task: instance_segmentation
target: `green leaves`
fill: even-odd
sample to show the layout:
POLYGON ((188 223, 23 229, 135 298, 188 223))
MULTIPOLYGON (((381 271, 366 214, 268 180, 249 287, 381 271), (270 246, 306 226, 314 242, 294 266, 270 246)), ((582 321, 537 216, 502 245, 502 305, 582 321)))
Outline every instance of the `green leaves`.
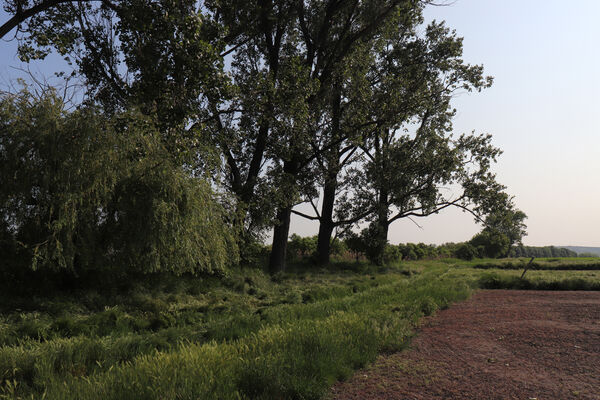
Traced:
POLYGON ((41 99, 34 99, 26 92, 1 98, 0 153, 2 187, 0 191, 0 245, 10 257, 9 266, 79 271, 92 268, 147 272, 168 270, 178 274, 186 272, 217 272, 236 261, 236 251, 232 233, 224 222, 225 215, 210 186, 204 179, 191 177, 163 145, 162 137, 151 120, 133 111, 109 119, 92 108, 82 108, 72 113, 64 112, 62 103, 51 92, 41 99))

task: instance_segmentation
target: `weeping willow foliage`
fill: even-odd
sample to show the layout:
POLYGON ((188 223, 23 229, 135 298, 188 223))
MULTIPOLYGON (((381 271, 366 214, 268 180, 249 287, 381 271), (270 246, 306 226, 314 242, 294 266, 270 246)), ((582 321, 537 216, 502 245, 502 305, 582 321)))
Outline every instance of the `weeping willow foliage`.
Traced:
POLYGON ((181 160, 175 161, 152 121, 132 111, 110 118, 91 108, 84 108, 71 112, 65 111, 63 103, 52 92, 39 99, 24 91, 15 95, 5 95, 0 100, 0 248, 7 267, 79 271, 91 268, 116 268, 120 270, 142 272, 171 271, 177 273, 222 271, 230 262, 236 262, 236 251, 231 231, 224 221, 224 213, 207 181, 201 178, 195 178, 181 166, 181 160))

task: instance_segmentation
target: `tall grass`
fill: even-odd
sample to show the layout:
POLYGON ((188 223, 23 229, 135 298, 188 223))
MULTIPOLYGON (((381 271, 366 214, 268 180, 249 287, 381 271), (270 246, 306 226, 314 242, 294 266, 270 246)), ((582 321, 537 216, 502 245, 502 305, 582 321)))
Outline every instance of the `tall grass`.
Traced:
POLYGON ((576 290, 595 291, 600 290, 600 272, 586 273, 571 271, 567 274, 556 274, 560 271, 528 271, 522 279, 519 274, 510 274, 505 271, 495 271, 486 273, 481 275, 478 280, 479 287, 487 289, 510 289, 533 290, 576 290))
POLYGON ((450 270, 447 274, 448 279, 464 281, 468 282, 473 288, 492 289, 548 290, 600 290, 600 270, 528 270, 523 276, 523 270, 505 269, 494 268, 484 269, 473 268, 468 266, 458 266, 450 270))
POLYGON ((536 258, 530 264, 530 258, 517 258, 513 259, 495 259, 475 260, 461 264, 461 265, 479 269, 523 269, 526 267, 539 270, 563 270, 567 271, 588 270, 600 270, 600 260, 597 258, 536 258))
MULTIPOLYGON (((531 270, 521 279, 521 270, 473 268, 475 263, 442 260, 413 262, 383 270, 364 264, 334 266, 332 270, 312 271, 300 268, 293 272, 271 277, 257 270, 237 270, 222 278, 156 277, 130 285, 126 291, 98 291, 86 289, 79 293, 37 298, 10 298, 10 307, 4 303, 0 319, 0 399, 42 398, 51 399, 279 399, 317 399, 323 397, 331 384, 372 361, 378 353, 399 350, 405 346, 421 318, 468 296, 473 288, 553 289, 558 290, 600 290, 600 271, 531 270)), ((565 260, 542 260, 556 266, 565 260)))
MULTIPOLYGON (((65 399, 262 398, 320 398, 334 381, 345 378, 355 369, 373 360, 378 352, 398 350, 406 344, 413 328, 420 318, 467 296, 470 290, 466 285, 443 278, 443 269, 435 268, 409 278, 406 271, 394 270, 376 274, 340 273, 296 273, 281 277, 275 282, 259 272, 239 271, 204 293, 186 294, 189 286, 175 291, 180 301, 166 302, 168 311, 175 313, 174 326, 136 332, 116 330, 104 336, 81 334, 70 337, 56 337, 40 340, 30 339, 0 348, 0 379, 5 382, 0 390, 3 398, 44 397, 50 399, 65 399), (197 307, 194 319, 185 305, 197 307), (185 323, 183 314, 193 321, 185 323)), ((87 322, 94 315, 81 318, 87 322)))

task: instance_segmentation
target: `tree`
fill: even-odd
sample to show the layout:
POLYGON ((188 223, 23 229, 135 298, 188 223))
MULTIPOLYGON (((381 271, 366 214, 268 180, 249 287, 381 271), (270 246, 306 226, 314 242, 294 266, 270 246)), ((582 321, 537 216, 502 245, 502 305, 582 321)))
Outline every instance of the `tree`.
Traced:
POLYGON ((366 250, 366 246, 362 237, 354 232, 350 230, 346 235, 344 241, 347 247, 354 255, 357 263, 359 260, 360 256, 365 254, 366 250))
POLYGON ((364 41, 355 47, 345 63, 338 67, 327 98, 320 105, 318 112, 321 117, 320 129, 315 129, 317 133, 313 147, 321 149, 317 154, 315 166, 322 188, 322 205, 319 211, 310 195, 303 199, 312 205, 315 215, 313 216, 294 211, 298 215, 313 220, 319 220, 319 229, 317 251, 317 263, 326 264, 329 260, 331 237, 334 230, 342 233, 355 223, 369 214, 368 208, 356 198, 346 202, 349 187, 354 183, 352 175, 349 171, 358 160, 357 151, 364 139, 373 130, 373 123, 366 118, 367 110, 372 100, 369 96, 368 88, 372 83, 368 78, 369 72, 372 68, 388 36, 402 32, 409 32, 422 22, 422 3, 402 6, 401 12, 383 22, 370 41, 364 41))
POLYGON ((305 258, 311 256, 315 252, 316 248, 316 237, 302 237, 296 234, 292 234, 290 238, 288 246, 290 251, 290 255, 292 259, 299 258, 305 258))
POLYGON ((507 256, 510 249, 510 240, 506 235, 498 231, 488 228, 484 228, 481 232, 475 235, 468 243, 478 250, 479 257, 498 258, 507 256))
POLYGON ((7 255, 6 267, 18 270, 24 268, 66 270, 77 272, 91 269, 141 272, 170 271, 175 273, 223 271, 235 258, 236 252, 231 229, 224 223, 225 213, 218 203, 216 195, 204 180, 195 178, 180 168, 179 163, 166 148, 154 121, 134 110, 109 117, 92 107, 84 107, 72 112, 65 111, 62 102, 51 91, 40 98, 33 98, 29 92, 24 91, 15 95, 3 95, 0 99, 0 220, 1 253, 7 255))
POLYGON ((165 134, 174 134, 168 131, 198 115, 200 104, 217 95, 227 85, 224 79, 219 30, 205 15, 194 0, 173 1, 123 0, 117 3, 109 1, 63 0, 5 0, 4 9, 15 16, 6 23, 7 29, 17 22, 19 27, 15 35, 19 43, 19 56, 22 61, 44 58, 54 49, 74 66, 85 82, 90 100, 100 103, 105 111, 124 109, 130 104, 139 105, 146 114, 156 114, 165 134))
POLYGON ((477 256, 478 254, 477 249, 472 245, 468 242, 460 244, 456 249, 455 252, 457 258, 465 260, 471 260, 477 256))
POLYGON ((485 224, 486 228, 499 233, 507 237, 509 243, 509 247, 513 246, 517 244, 521 244, 523 236, 527 235, 524 221, 527 217, 525 213, 515 208, 512 197, 507 200, 507 206, 488 215, 485 220, 485 224))
POLYGON ((371 86, 369 116, 375 128, 361 147, 366 161, 364 167, 356 169, 357 181, 352 198, 369 202, 372 212, 368 219, 377 227, 371 230, 377 237, 379 259, 378 264, 382 262, 389 225, 400 218, 429 216, 451 206, 458 207, 473 214, 479 219, 492 212, 506 208, 508 199, 503 193, 504 187, 496 182, 495 177, 489 170, 492 163, 501 152, 491 145, 491 135, 462 135, 455 139, 451 134, 452 126, 451 121, 455 112, 450 105, 451 98, 458 90, 480 90, 491 84, 491 79, 484 76, 481 67, 464 64, 462 60, 462 40, 442 24, 433 22, 428 28, 423 38, 413 34, 391 37, 371 74, 372 81, 378 83, 371 86), (449 193, 444 189, 450 186, 459 193, 449 193))
POLYGON ((249 207, 251 219, 245 226, 252 227, 256 220, 252 215, 252 207, 260 209, 258 229, 262 228, 266 208, 275 209, 274 215, 265 220, 274 224, 272 252, 269 263, 270 270, 275 272, 284 268, 286 251, 292 208, 304 197, 314 196, 315 188, 313 167, 316 160, 342 141, 342 137, 330 140, 332 129, 323 129, 323 111, 334 97, 344 64, 356 48, 370 42, 394 16, 417 8, 421 2, 404 0, 360 2, 330 0, 307 2, 261 2, 259 7, 241 5, 237 2, 218 2, 219 16, 229 31, 237 31, 239 26, 254 20, 256 29, 242 35, 232 51, 234 80, 243 90, 238 92, 239 97, 219 108, 217 112, 230 117, 217 122, 223 131, 233 135, 236 146, 225 149, 230 186, 234 191, 241 190, 239 197, 241 208, 249 207), (271 208, 262 204, 264 198, 271 200, 271 208), (255 189, 266 195, 255 196, 255 189))
POLYGON ((495 209, 486 216, 483 222, 484 228, 481 232, 473 237, 469 242, 475 247, 481 249, 480 256, 483 257, 495 258, 508 256, 511 248, 516 244, 521 244, 522 238, 526 234, 524 221, 526 217, 525 213, 515 208, 512 197, 503 193, 498 195, 502 200, 503 206, 495 209))

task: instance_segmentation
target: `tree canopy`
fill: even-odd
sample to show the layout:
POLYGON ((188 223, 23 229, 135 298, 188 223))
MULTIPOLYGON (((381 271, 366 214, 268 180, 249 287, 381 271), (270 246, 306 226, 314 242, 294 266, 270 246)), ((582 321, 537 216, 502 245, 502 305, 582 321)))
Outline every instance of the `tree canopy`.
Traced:
POLYGON ((73 265, 82 244, 92 236, 104 255, 130 257, 124 264, 143 262, 147 269, 210 270, 223 268, 228 254, 235 260, 233 248, 241 249, 242 258, 253 259, 252 252, 268 230, 273 230, 269 270, 284 270, 292 212, 320 223, 315 260, 326 264, 337 236, 347 234, 366 222, 376 262, 383 263, 389 225, 400 218, 425 217, 449 207, 460 207, 513 244, 522 238, 525 218, 490 169, 500 152, 487 134, 454 134, 452 98, 461 92, 482 90, 493 83, 480 66, 462 61, 462 39, 443 23, 435 21, 424 27, 423 11, 430 1, 408 0, 378 0, 363 2, 344 0, 298 0, 246 2, 235 0, 137 0, 109 1, 4 0, 4 9, 13 17, 0 28, 0 38, 14 30, 22 61, 41 59, 55 50, 73 66, 73 73, 85 86, 86 97, 76 112, 67 113, 52 96, 34 100, 40 104, 29 108, 9 96, 3 99, 7 121, 31 118, 32 110, 45 110, 43 126, 17 138, 14 132, 29 131, 18 124, 6 124, 2 134, 6 177, 26 164, 27 179, 5 187, 4 234, 14 243, 27 242, 35 260, 50 260, 64 266, 73 265), (63 197, 47 188, 44 202, 51 210, 35 212, 57 223, 24 242, 19 238, 15 214, 25 221, 26 204, 41 175, 70 196, 63 197), (40 156, 13 160, 7 149, 28 137, 40 156), (77 138, 61 154, 51 142, 70 135, 77 138), (312 205, 314 215, 301 212, 294 207, 304 202, 312 205), (133 235, 134 225, 150 236, 133 235), (96 231, 76 233, 84 225, 96 231), (85 215, 93 224, 76 222, 85 215), (71 214, 56 214, 58 209, 69 209, 71 214))

